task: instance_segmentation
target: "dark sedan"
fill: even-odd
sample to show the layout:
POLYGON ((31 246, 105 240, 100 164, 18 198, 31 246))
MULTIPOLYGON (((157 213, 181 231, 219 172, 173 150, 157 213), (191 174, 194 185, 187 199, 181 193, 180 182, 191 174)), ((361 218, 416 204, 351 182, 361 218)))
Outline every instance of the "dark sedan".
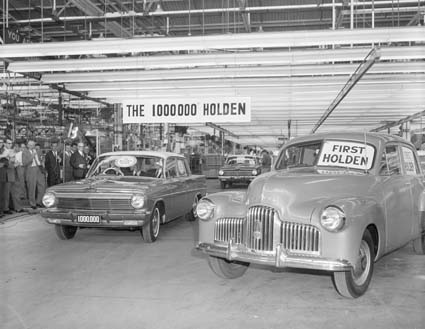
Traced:
POLYGON ((122 228, 133 230, 140 230, 145 242, 154 242, 159 234, 160 224, 167 222, 184 215, 193 220, 195 219, 194 211, 198 202, 206 193, 206 181, 204 176, 191 174, 188 164, 184 156, 175 153, 146 151, 105 153, 99 156, 92 165, 85 179, 53 186, 47 190, 43 198, 43 202, 46 208, 41 213, 48 223, 54 224, 56 233, 60 239, 73 239, 79 227, 99 227, 122 228))
POLYGON ((256 177, 261 174, 261 165, 258 157, 249 155, 231 155, 226 158, 226 161, 223 167, 221 167, 218 173, 218 177, 220 181, 220 185, 223 190, 227 185, 231 185, 234 183, 246 183, 248 184, 256 177))

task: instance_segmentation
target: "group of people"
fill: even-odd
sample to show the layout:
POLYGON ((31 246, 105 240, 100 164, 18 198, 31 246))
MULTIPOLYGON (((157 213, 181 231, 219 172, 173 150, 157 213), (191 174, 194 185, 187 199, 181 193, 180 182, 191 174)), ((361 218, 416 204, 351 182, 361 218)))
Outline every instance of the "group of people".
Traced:
POLYGON ((23 206, 27 199, 31 208, 43 207, 42 200, 46 187, 73 180, 78 180, 84 178, 94 157, 90 155, 89 147, 80 142, 71 144, 66 143, 64 152, 60 151, 57 142, 52 142, 50 150, 45 154, 40 147, 34 140, 30 140, 26 143, 14 143, 11 139, 7 138, 4 140, 0 138, 0 217, 13 211, 18 212, 24 212, 23 206))

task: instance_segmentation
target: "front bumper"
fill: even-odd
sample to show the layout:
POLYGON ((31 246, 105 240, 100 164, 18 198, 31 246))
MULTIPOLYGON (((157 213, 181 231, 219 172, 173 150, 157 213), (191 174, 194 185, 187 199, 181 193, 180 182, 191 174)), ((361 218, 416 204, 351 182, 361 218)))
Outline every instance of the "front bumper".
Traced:
POLYGON ((65 210, 52 208, 54 209, 44 209, 40 214, 48 223, 83 227, 96 227, 123 228, 142 227, 150 217, 150 213, 145 210, 128 212, 121 211, 119 212, 84 210, 65 210), (77 222, 77 216, 79 215, 87 216, 96 215, 100 216, 100 223, 77 222))
POLYGON ((352 269, 351 264, 346 260, 332 260, 313 256, 297 254, 289 254, 279 244, 273 252, 262 252, 249 249, 242 245, 238 244, 233 244, 231 239, 226 247, 210 243, 199 243, 197 246, 198 249, 209 255, 224 258, 230 261, 240 261, 273 266, 278 268, 287 267, 319 270, 332 271, 348 271, 352 269))
POLYGON ((220 181, 227 182, 250 182, 256 178, 258 176, 218 176, 218 178, 220 181))

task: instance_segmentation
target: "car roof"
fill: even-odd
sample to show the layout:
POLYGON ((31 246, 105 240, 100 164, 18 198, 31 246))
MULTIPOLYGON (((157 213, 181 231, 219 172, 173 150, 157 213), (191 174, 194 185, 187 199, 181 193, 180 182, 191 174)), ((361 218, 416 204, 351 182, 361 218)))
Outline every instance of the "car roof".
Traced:
POLYGON ((365 141, 365 140, 369 143, 376 145, 380 142, 384 143, 391 142, 399 142, 408 144, 412 144, 410 142, 398 136, 384 133, 368 132, 332 132, 328 133, 321 133, 306 135, 308 136, 298 137, 293 139, 285 145, 285 146, 302 142, 326 139, 354 140, 361 141, 365 141))
POLYGON ((143 156, 156 157, 168 158, 169 157, 175 157, 184 158, 184 155, 176 153, 171 152, 155 151, 117 151, 113 152, 109 152, 101 154, 100 155, 100 156, 121 155, 143 156))

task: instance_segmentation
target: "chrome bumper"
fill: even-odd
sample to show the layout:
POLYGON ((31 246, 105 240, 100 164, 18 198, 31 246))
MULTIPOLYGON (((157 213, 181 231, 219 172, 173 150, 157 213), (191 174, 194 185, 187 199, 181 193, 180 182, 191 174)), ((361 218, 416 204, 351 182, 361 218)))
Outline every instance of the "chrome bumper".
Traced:
POLYGON ((258 176, 220 176, 218 177, 220 181, 251 181, 258 176))
POLYGON ((322 270, 331 271, 347 271, 353 268, 347 260, 333 260, 305 255, 287 253, 279 244, 273 252, 262 252, 249 249, 242 245, 238 244, 234 244, 230 240, 227 246, 221 246, 209 243, 199 243, 197 246, 198 249, 209 255, 224 258, 230 261, 234 261, 234 260, 265 265, 268 265, 280 268, 285 267, 322 270))
POLYGON ((82 210, 76 211, 69 211, 49 209, 45 209, 39 214, 50 224, 59 224, 72 226, 89 227, 99 227, 122 228, 140 227, 144 225, 150 217, 150 214, 146 212, 142 212, 134 213, 136 212, 127 213, 123 212, 117 213, 113 213, 94 211, 86 211, 82 210), (77 222, 77 215, 98 215, 102 218, 99 223, 77 222))

